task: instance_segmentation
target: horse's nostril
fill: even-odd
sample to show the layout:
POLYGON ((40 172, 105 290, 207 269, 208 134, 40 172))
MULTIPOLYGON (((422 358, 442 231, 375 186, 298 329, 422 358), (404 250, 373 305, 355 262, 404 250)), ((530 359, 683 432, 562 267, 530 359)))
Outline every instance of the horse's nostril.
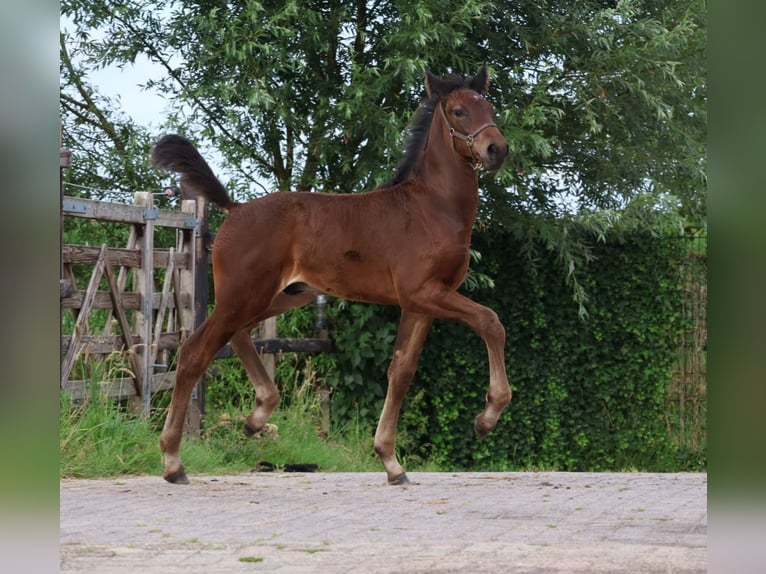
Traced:
POLYGON ((487 148, 487 152, 490 157, 495 157, 497 152, 497 148, 495 144, 491 143, 487 148))

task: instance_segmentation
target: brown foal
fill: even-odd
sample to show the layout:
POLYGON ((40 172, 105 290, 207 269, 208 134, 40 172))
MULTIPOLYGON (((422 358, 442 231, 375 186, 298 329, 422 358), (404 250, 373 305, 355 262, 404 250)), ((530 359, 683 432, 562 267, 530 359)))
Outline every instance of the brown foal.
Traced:
POLYGON ((485 407, 475 420, 475 433, 481 438, 493 429, 511 397, 504 361, 505 329, 493 311, 457 293, 469 266, 469 246, 478 203, 478 169, 497 170, 506 159, 509 147, 493 120, 493 108, 484 97, 488 86, 488 73, 484 66, 475 76, 462 77, 454 75, 440 78, 426 71, 427 97, 413 121, 408 149, 391 182, 366 193, 332 194, 306 192, 278 192, 242 204, 233 200, 191 143, 179 135, 164 135, 152 149, 152 163, 181 174, 181 183, 187 192, 204 196, 228 213, 212 245, 216 304, 211 314, 180 348, 174 391, 160 440, 164 464, 164 479, 174 483, 189 483, 179 455, 184 420, 193 387, 219 349, 228 342, 242 361, 255 390, 255 408, 244 420, 248 433, 261 431, 279 400, 279 391, 265 371, 251 340, 251 330, 262 320, 310 302, 318 292, 346 299, 401 306, 401 317, 388 374, 388 389, 373 443, 392 485, 409 482, 395 452, 396 427, 402 403, 414 376, 421 349, 434 318, 456 320, 469 326, 484 340, 488 352, 490 378, 485 407))

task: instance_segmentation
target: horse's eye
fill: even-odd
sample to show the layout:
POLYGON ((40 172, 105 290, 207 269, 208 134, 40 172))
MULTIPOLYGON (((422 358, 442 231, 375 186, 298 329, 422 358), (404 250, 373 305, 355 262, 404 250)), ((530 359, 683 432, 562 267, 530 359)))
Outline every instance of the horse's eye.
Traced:
POLYGON ((462 117, 466 114, 465 113, 462 109, 458 108, 457 108, 453 110, 453 114, 457 117, 462 117))

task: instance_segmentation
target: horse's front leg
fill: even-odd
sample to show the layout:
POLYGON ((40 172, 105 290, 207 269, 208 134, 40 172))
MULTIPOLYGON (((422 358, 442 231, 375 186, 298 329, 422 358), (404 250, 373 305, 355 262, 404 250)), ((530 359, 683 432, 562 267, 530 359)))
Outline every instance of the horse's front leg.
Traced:
POLYGON ((397 334, 393 359, 388 370, 388 385, 386 397, 375 434, 374 447, 386 471, 389 484, 396 485, 410 483, 396 456, 396 431, 401 405, 413 379, 422 347, 433 320, 426 315, 403 311, 397 334))
POLYGON ((434 317, 458 321, 467 325, 482 338, 486 345, 489 363, 490 379, 484 410, 475 418, 475 431, 478 437, 483 438, 495 427, 502 412, 511 401, 512 393, 506 374, 504 349, 506 337, 505 329, 495 312, 440 284, 436 283, 423 287, 407 302, 410 308, 434 317))
POLYGON ((483 339, 487 347, 490 376, 490 381, 484 410, 475 419, 475 431, 478 438, 483 438, 494 429, 502 412, 511 401, 512 393, 507 377, 504 350, 506 337, 505 330, 494 311, 488 308, 474 303, 477 307, 474 315, 475 321, 471 326, 483 339))

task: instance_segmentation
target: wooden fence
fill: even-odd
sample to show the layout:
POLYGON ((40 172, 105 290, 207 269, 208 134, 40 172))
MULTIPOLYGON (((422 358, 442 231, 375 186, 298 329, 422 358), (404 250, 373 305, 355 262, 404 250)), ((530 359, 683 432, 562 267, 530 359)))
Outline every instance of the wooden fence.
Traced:
MULTIPOLYGON (((65 312, 74 314, 71 332, 61 337, 61 389, 77 401, 95 392, 116 399, 128 400, 134 410, 148 415, 151 408, 151 398, 156 392, 173 388, 175 382, 174 359, 177 349, 195 328, 203 322, 207 314, 209 253, 212 240, 208 230, 207 203, 202 199, 180 200, 180 210, 160 209, 153 193, 135 192, 133 205, 65 196, 62 177, 61 194, 61 272, 60 287, 62 324, 65 312), (64 243, 64 221, 67 216, 130 225, 127 245, 118 247, 103 244, 97 247, 64 243), (86 377, 72 380, 71 376, 76 364, 98 363, 115 354, 123 361, 125 376, 95 379, 86 377), (155 231, 162 227, 175 229, 175 247, 155 248, 155 231), (93 266, 87 284, 78 285, 74 265, 93 266), (97 321, 91 320, 94 312, 101 313, 97 321)), ((325 334, 316 339, 277 339, 274 319, 265 328, 270 338, 253 340, 259 352, 272 354, 284 351, 307 352, 327 352, 332 348, 325 334)), ((201 380, 195 388, 187 424, 187 430, 199 431, 204 407, 204 384, 201 380)), ((70 165, 70 154, 62 149, 60 166, 62 170, 70 165)), ((227 346, 218 353, 217 358, 231 356, 233 351, 227 346)))

